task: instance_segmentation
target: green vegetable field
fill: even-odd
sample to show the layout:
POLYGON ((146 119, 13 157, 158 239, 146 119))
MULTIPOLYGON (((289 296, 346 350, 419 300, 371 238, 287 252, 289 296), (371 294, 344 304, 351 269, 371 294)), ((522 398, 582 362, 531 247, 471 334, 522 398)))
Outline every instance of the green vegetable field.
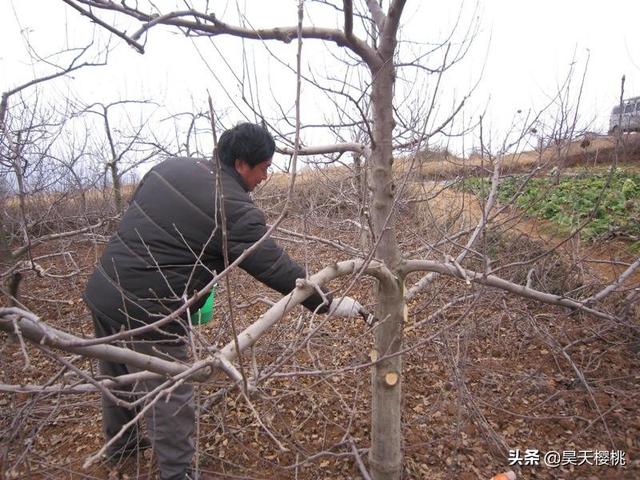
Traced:
MULTIPOLYGON (((521 209, 530 217, 546 219, 554 223, 562 233, 566 233, 583 225, 580 234, 583 239, 595 240, 613 237, 620 237, 636 241, 640 240, 640 174, 627 172, 619 168, 610 172, 596 173, 582 173, 575 175, 562 176, 556 186, 552 177, 532 178, 525 176, 511 176, 503 178, 498 188, 498 202, 503 204, 512 203, 521 209)), ((488 178, 474 177, 462 181, 462 188, 466 191, 470 191, 484 198, 489 194, 490 182, 488 178)))

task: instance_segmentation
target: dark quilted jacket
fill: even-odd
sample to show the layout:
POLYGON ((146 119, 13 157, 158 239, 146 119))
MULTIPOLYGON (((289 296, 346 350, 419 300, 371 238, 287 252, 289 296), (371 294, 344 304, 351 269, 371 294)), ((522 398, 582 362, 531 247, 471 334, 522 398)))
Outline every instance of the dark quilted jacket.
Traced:
MULTIPOLYGON (((149 171, 141 181, 115 235, 110 240, 96 269, 89 279, 84 295, 85 301, 94 313, 109 321, 117 328, 121 325, 134 328, 161 318, 181 305, 182 299, 203 288, 213 278, 212 271, 221 272, 224 268, 222 245, 222 230, 218 224, 216 187, 214 167, 210 162, 183 158, 173 158, 164 161, 149 171)), ((254 205, 241 178, 234 169, 224 166, 221 174, 225 208, 229 261, 233 261, 244 251, 261 238, 266 231, 264 213, 254 205)), ((240 263, 240 267, 263 283, 283 294, 290 292, 295 286, 296 279, 305 277, 305 270, 290 258, 270 237, 253 253, 240 263)), ((183 319, 171 323, 162 329, 165 336, 184 335, 183 319)), ((323 303, 322 296, 315 294, 304 302, 305 307, 313 311, 323 303)), ((191 308, 192 314, 202 305, 203 301, 191 308)), ((317 311, 324 312, 328 308, 324 305, 317 311)), ((156 338, 161 334, 151 334, 148 338, 156 338)))

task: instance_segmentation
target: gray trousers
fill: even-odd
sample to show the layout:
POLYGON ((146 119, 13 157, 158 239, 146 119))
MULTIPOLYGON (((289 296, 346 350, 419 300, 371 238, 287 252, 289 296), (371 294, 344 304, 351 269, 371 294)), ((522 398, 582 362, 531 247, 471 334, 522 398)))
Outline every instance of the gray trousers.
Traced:
MULTIPOLYGON (((154 453, 159 467, 161 480, 183 480, 191 470, 191 463, 195 450, 193 438, 195 427, 195 412, 193 396, 193 388, 191 384, 183 384, 172 390, 169 397, 162 396, 151 408, 147 409, 144 415, 146 426, 154 453)), ((112 400, 102 395, 103 430, 105 441, 109 441, 140 412, 141 408, 131 409, 115 404, 112 400)), ((153 342, 131 341, 126 345, 137 352, 169 360, 188 361, 188 351, 185 345, 172 346, 153 342)), ((125 450, 134 449, 142 436, 139 424, 134 424, 107 451, 107 456, 114 456, 125 450)), ((139 396, 126 395, 131 392, 142 393, 151 391, 161 384, 163 380, 147 380, 113 393, 129 402, 139 396)), ((98 369, 102 375, 113 377, 140 371, 128 365, 100 360, 98 369)), ((93 314, 93 320, 96 337, 102 337, 117 333, 110 323, 93 314)))

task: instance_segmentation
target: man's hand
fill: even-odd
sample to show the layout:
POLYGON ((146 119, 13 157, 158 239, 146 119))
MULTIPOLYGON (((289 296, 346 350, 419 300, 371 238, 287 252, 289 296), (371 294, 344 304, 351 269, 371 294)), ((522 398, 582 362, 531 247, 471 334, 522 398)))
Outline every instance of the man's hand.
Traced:
POLYGON ((334 298, 329 308, 328 314, 342 317, 353 318, 360 315, 363 309, 362 305, 351 297, 345 296, 346 297, 334 298))

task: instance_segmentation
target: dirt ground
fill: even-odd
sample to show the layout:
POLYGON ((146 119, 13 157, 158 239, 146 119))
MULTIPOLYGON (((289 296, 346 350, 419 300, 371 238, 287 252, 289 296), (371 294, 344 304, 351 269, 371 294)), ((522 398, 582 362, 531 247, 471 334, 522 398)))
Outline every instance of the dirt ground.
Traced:
MULTIPOLYGON (((512 468, 522 479, 640 479, 640 315, 636 308, 623 323, 606 321, 563 308, 544 305, 476 285, 442 278, 411 302, 405 332, 403 395, 404 478, 418 479, 486 479, 512 468), (509 457, 526 451, 535 449, 527 457, 533 464, 509 466, 509 457), (556 451, 566 464, 551 468, 542 463, 556 451), (459 302, 437 315, 440 308, 459 298, 459 302)), ((258 394, 248 399, 236 390, 227 391, 224 377, 196 387, 199 413, 196 462, 201 469, 220 478, 283 479, 362 479, 353 451, 366 462, 370 428, 369 355, 374 335, 361 321, 315 319, 298 307, 262 338, 253 354, 242 358, 245 370, 262 374, 258 394)), ((111 470, 103 461, 83 469, 83 462, 102 447, 98 394, 69 395, 0 393, 0 459, 3 478, 64 479, 123 479, 158 473, 150 451, 111 470)), ((37 255, 66 251, 70 254, 42 260, 47 272, 61 279, 26 273, 21 290, 23 304, 56 327, 88 338, 93 333, 80 294, 102 247, 84 239, 38 247, 37 255), (64 277, 77 266, 80 274, 64 277)), ((538 288, 572 290, 576 295, 600 289, 606 278, 620 273, 629 257, 622 245, 574 245, 551 256, 536 273, 538 288), (592 250, 601 248, 597 262, 592 250)), ((268 308, 263 301, 279 297, 240 271, 232 275, 230 292, 221 286, 216 301, 216 320, 196 331, 209 343, 221 345, 231 338, 227 294, 233 298, 233 316, 239 328, 249 324, 268 308)), ((44 352, 29 345, 26 351, 2 333, 0 337, 2 384, 42 384, 74 381, 72 376, 60 377, 60 365, 44 352)), ((537 255, 551 240, 523 230, 497 231, 489 246, 496 262, 507 263, 537 255)), ((292 256, 313 271, 348 256, 325 244, 283 238, 279 241, 292 256)), ((357 245, 357 233, 351 223, 326 223, 313 217, 287 220, 285 227, 357 245)), ((431 235, 419 204, 404 209, 400 227, 403 251, 418 250, 431 235)), ((338 292, 351 294, 372 309, 374 299, 370 280, 344 278, 329 285, 338 292)), ((527 268, 513 267, 503 273, 515 281, 526 282, 527 268)), ((95 368, 87 359, 71 358, 76 367, 95 368)), ((622 297, 611 297, 608 307, 614 309, 622 297)), ((420 277, 414 274, 405 282, 409 287, 420 277)))

